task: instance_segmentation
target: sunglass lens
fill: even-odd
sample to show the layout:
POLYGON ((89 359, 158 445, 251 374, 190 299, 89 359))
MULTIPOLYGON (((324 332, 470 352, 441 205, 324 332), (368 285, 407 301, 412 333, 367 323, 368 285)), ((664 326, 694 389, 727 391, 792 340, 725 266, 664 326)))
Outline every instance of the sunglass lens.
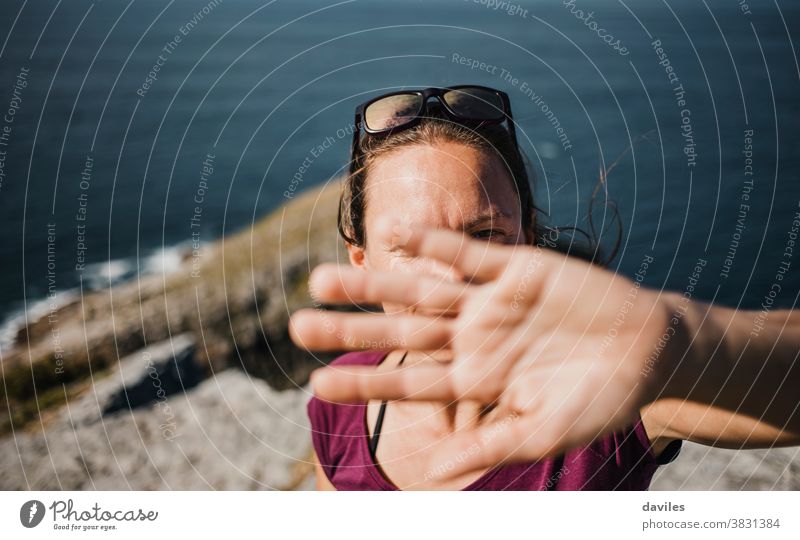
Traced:
POLYGON ((496 92, 479 88, 471 88, 467 87, 448 91, 442 96, 445 102, 453 112, 465 119, 480 120, 498 120, 504 118, 504 112, 503 101, 500 95, 496 92))
POLYGON ((391 129, 407 123, 415 118, 421 113, 422 105, 422 96, 414 94, 400 94, 379 99, 368 106, 364 114, 367 128, 373 131, 381 131, 391 129))

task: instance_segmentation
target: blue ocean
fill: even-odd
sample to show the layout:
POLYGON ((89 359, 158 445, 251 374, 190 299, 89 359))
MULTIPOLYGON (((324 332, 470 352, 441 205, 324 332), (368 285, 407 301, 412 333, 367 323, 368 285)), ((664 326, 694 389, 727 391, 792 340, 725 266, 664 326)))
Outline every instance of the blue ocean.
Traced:
POLYGON ((734 306, 763 309, 795 305, 800 287, 800 213, 800 70, 798 63, 800 4, 793 2, 577 0, 504 2, 485 0, 372 0, 329 2, 310 0, 35 1, 3 0, 0 13, 0 318, 18 317, 57 290, 62 299, 175 265, 197 234, 207 241, 240 230, 302 192, 339 175, 347 163, 354 106, 373 95, 396 89, 473 83, 499 88, 509 93, 521 143, 536 177, 536 202, 553 225, 587 227, 588 204, 603 170, 607 172, 593 216, 606 245, 617 237, 610 208, 615 204, 621 216, 621 246, 613 267, 632 277, 651 258, 644 280, 649 287, 690 291, 694 297, 734 306))

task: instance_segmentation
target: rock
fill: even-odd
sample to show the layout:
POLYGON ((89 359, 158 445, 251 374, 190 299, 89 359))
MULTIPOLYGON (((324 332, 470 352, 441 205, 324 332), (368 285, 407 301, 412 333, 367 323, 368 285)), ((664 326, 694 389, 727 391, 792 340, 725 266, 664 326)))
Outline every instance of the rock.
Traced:
POLYGON ((655 475, 651 486, 651 490, 800 490, 800 448, 781 448, 750 450, 733 450, 713 448, 697 444, 684 442, 681 452, 674 462, 660 468, 655 475))
POLYGON ((101 371, 114 369, 120 358, 177 334, 189 334, 198 344, 195 361, 209 373, 236 366, 266 381, 277 389, 289 389, 304 385, 312 369, 331 359, 332 355, 313 355, 294 346, 288 335, 288 318, 294 310, 313 304, 307 292, 307 278, 312 268, 323 261, 345 260, 336 225, 340 184, 332 181, 318 189, 308 191, 246 229, 216 241, 200 239, 200 262, 187 258, 176 273, 144 276, 115 286, 111 289, 91 292, 32 322, 17 334, 25 339, 3 353, 4 386, 0 387, 0 408, 13 411, 8 421, 0 415, 0 434, 39 420, 40 410, 63 405, 67 394, 101 371))
POLYGON ((100 398, 90 391, 45 425, 0 439, 0 490, 162 489, 292 489, 308 485, 312 468, 310 434, 304 406, 310 396, 306 387, 280 391, 238 369, 231 368, 214 375, 186 393, 175 393, 160 404, 125 410, 102 416, 100 398), (80 422, 72 412, 79 412, 80 422))
POLYGON ((333 182, 296 198, 245 230, 217 241, 201 241, 201 263, 187 257, 178 272, 167 275, 138 276, 137 280, 90 293, 31 323, 17 334, 24 339, 3 354, 4 384, 0 390, 0 407, 11 412, 7 422, 0 418, 0 489, 307 489, 313 486, 311 441, 305 407, 309 395, 305 385, 311 370, 330 359, 332 355, 314 355, 294 347, 288 336, 288 318, 295 309, 312 304, 307 292, 307 277, 312 267, 324 261, 345 260, 336 226, 340 183, 333 182))
POLYGON ((164 343, 149 347, 121 361, 118 370, 113 371, 120 376, 102 382, 109 386, 113 385, 110 396, 104 400, 103 416, 125 409, 131 409, 152 403, 178 392, 187 390, 198 384, 205 376, 202 369, 194 361, 195 347, 194 340, 190 334, 182 334, 164 343))

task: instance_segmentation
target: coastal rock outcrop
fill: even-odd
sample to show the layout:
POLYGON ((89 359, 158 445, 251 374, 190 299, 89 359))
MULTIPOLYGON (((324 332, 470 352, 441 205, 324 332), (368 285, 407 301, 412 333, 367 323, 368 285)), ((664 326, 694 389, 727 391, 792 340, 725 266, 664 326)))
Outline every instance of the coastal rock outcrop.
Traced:
POLYGON ((2 352, 4 386, 0 387, 0 407, 13 412, 10 418, 0 417, 0 434, 37 420, 40 410, 65 405, 66 399, 85 388, 86 381, 114 368, 119 359, 144 347, 186 333, 197 343, 193 359, 203 376, 234 366, 280 390, 303 386, 312 370, 331 357, 311 354, 292 345, 288 335, 288 317, 298 307, 312 305, 307 290, 307 279, 311 269, 320 262, 344 259, 336 228, 340 183, 334 181, 298 196, 248 228, 218 240, 200 240, 198 249, 188 253, 179 269, 168 274, 142 275, 132 281, 89 293, 31 322, 19 330, 13 347, 2 352))

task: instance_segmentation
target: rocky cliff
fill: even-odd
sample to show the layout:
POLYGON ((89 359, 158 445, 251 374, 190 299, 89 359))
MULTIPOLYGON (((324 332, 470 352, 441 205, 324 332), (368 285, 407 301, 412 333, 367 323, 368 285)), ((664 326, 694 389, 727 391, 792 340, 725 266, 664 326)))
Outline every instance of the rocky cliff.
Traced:
POLYGON ((0 416, 0 489, 287 489, 309 487, 311 446, 305 411, 308 374, 330 357, 312 355, 295 347, 288 338, 287 324, 290 313, 311 303, 306 286, 310 270, 321 261, 334 261, 342 255, 335 222, 340 185, 335 182, 299 196, 245 230, 216 241, 201 239, 176 272, 145 276, 105 290, 94 291, 32 322, 18 331, 13 348, 3 351, 0 406, 10 414, 0 416))
POLYGON ((334 182, 297 197, 247 229, 217 241, 200 241, 194 257, 188 252, 180 269, 167 275, 149 275, 108 289, 93 292, 30 323, 18 332, 13 349, 4 351, 2 366, 5 385, 0 388, 0 407, 11 412, 10 418, 0 418, 0 434, 36 421, 41 409, 65 404, 65 397, 80 394, 89 379, 113 370, 119 359, 147 346, 180 334, 189 334, 198 345, 193 359, 204 376, 234 366, 280 390, 302 386, 321 359, 295 348, 288 338, 287 323, 290 312, 310 303, 305 282, 312 267, 322 261, 336 260, 341 254, 335 223, 340 185, 334 182))

